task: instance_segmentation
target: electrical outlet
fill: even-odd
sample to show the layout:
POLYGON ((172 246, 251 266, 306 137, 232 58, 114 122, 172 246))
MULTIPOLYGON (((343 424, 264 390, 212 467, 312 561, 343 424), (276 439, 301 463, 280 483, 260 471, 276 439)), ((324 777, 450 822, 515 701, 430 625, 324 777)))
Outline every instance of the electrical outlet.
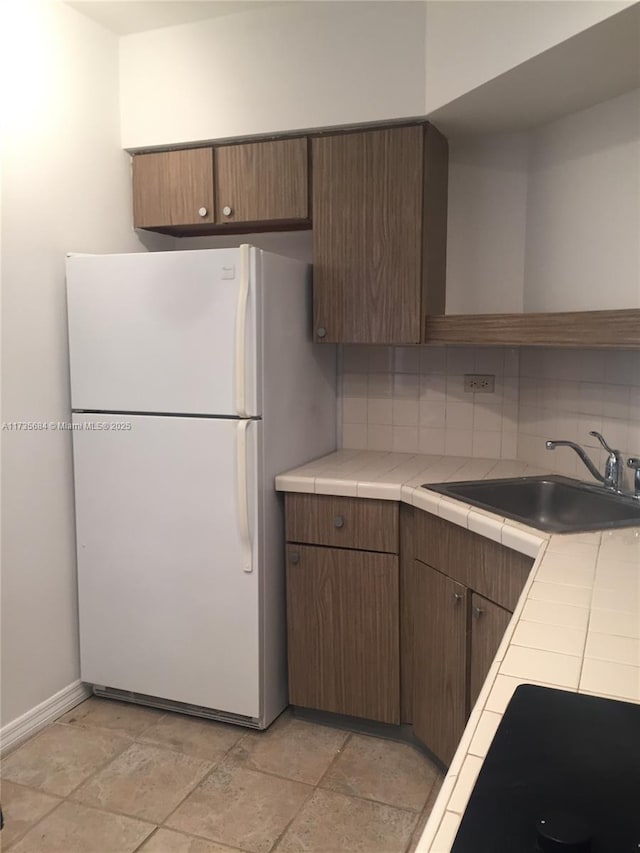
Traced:
POLYGON ((483 393, 495 393, 495 375, 465 374, 464 377, 464 392, 483 393))

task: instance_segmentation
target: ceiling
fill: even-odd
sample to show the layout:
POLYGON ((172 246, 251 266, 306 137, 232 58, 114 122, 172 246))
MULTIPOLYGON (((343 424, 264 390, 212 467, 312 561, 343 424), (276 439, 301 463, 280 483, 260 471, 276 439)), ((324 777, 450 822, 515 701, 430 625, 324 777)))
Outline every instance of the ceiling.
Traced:
POLYGON ((281 5, 273 0, 77 0, 73 2, 67 1, 68 5, 119 35, 123 35, 193 22, 250 10, 266 6, 281 5))

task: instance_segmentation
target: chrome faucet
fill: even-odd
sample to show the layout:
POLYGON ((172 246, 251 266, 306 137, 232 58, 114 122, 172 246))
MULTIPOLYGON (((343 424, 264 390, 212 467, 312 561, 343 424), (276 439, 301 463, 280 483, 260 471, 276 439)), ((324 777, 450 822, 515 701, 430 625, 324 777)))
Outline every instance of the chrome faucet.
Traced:
POLYGON ((628 467, 634 470, 633 480, 634 490, 634 496, 640 499, 640 458, 630 457, 627 461, 628 467))
MULTIPOLYGON (((595 431, 590 431, 589 435, 597 438, 609 455, 606 461, 604 474, 600 473, 592 461, 581 446, 571 441, 566 440, 546 441, 546 448, 550 450, 564 446, 571 447, 578 455, 595 479, 601 482, 607 488, 622 494, 623 474, 623 459, 620 451, 612 449, 601 434, 595 431)), ((636 470, 636 478, 640 479, 639 472, 636 470)))

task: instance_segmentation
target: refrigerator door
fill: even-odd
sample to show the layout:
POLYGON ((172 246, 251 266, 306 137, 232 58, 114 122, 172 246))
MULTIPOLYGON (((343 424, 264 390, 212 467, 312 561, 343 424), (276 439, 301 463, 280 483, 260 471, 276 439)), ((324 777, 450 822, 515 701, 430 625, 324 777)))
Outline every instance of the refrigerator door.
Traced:
POLYGON ((67 258, 67 285, 72 409, 98 411, 203 414, 246 417, 260 416, 261 407, 256 380, 260 330, 257 325, 259 289, 256 285, 257 250, 244 245, 238 249, 227 249, 109 255, 72 255, 67 258))
POLYGON ((261 714, 259 585, 258 468, 261 422, 212 418, 79 414, 73 416, 81 660, 81 678, 91 683, 205 707, 257 719, 261 714))

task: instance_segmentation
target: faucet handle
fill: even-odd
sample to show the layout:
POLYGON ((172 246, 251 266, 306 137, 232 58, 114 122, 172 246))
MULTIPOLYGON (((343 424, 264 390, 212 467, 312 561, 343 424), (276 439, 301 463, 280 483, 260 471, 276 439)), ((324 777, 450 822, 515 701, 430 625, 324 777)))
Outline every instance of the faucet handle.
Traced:
POLYGON ((640 498, 640 458, 634 457, 630 457, 627 461, 627 466, 632 469, 634 469, 634 485, 635 495, 640 498))
POLYGON ((604 438, 599 432, 595 431, 590 431, 588 434, 598 439, 601 444, 605 450, 609 453, 614 455, 619 453, 619 451, 612 449, 608 444, 604 438))

